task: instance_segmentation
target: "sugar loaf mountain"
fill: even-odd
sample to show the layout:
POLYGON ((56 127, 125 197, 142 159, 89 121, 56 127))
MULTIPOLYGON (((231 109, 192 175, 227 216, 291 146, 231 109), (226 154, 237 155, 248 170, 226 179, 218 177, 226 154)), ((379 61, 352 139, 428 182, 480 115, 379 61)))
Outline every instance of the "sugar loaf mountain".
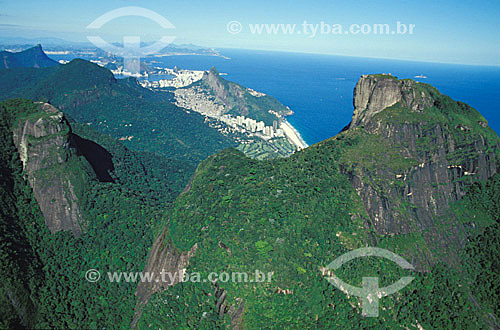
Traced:
MULTIPOLYGON (((2 54, 0 120, 0 203, 1 266, 0 307, 1 328, 142 329, 262 329, 316 328, 321 329, 499 329, 500 191, 500 140, 482 115, 468 105, 451 99, 430 85, 383 74, 363 75, 355 85, 353 118, 337 136, 281 157, 251 158, 235 148, 249 135, 219 130, 221 123, 178 105, 173 92, 142 88, 135 79, 116 80, 109 70, 79 59, 65 65, 42 65, 39 48, 20 53, 2 54), (380 299, 380 317, 363 317, 360 298, 344 294, 326 281, 332 271, 324 267, 339 256, 358 247, 382 247, 400 255, 416 267, 405 271, 389 260, 372 257, 346 263, 334 274, 352 285, 360 287, 364 276, 378 276, 382 288, 409 274, 415 279, 399 293, 380 299), (163 270, 172 273, 184 271, 206 279, 210 273, 248 273, 251 279, 256 270, 273 276, 270 280, 228 281, 110 281, 107 272, 148 272, 158 274, 163 270), (96 282, 85 280, 88 269, 100 270, 101 278, 96 282)), ((270 115, 238 85, 230 85, 211 69, 202 81, 186 89, 209 88, 233 110, 248 115, 270 115)), ((270 97, 266 102, 284 112, 270 97)))

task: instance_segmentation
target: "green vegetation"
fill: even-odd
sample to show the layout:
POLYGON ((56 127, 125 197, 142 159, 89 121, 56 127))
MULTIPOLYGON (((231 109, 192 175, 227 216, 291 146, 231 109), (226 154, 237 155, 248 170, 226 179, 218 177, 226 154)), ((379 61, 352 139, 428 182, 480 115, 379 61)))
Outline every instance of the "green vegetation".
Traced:
POLYGON ((461 215, 463 219, 479 223, 484 228, 472 237, 471 241, 466 250, 465 264, 470 285, 470 291, 476 303, 479 302, 483 307, 482 313, 487 319, 491 320, 500 318, 500 275, 498 271, 500 267, 500 206, 498 202, 500 199, 500 174, 497 174, 485 183, 477 183, 471 187, 466 197, 460 202, 461 210, 467 210, 468 212, 461 215))
POLYGON ((339 146, 345 150, 340 161, 349 169, 359 166, 367 171, 372 172, 383 169, 391 171, 398 174, 418 164, 416 160, 407 156, 403 156, 401 150, 400 146, 393 144, 389 144, 387 140, 380 135, 367 133, 364 129, 360 128, 338 136, 339 146))
POLYGON ((170 92, 164 91, 155 92, 142 88, 134 78, 116 80, 110 71, 95 64, 77 59, 68 64, 52 68, 0 70, 0 86, 5 92, 0 99, 20 97, 49 102, 80 123, 87 123, 96 131, 122 140, 127 147, 134 150, 154 153, 172 159, 188 161, 195 165, 211 154, 228 147, 236 146, 235 141, 212 128, 204 121, 204 117, 196 113, 188 113, 171 103, 172 96, 170 92))
MULTIPOLYGON (((135 283, 111 283, 103 277, 99 283, 88 283, 84 277, 86 270, 93 268, 100 270, 104 277, 107 271, 141 271, 159 223, 164 223, 165 209, 184 187, 192 170, 189 165, 145 153, 137 153, 129 150, 109 137, 94 132, 85 125, 74 125, 74 131, 89 141, 96 141, 107 147, 112 157, 114 170, 110 173, 114 182, 102 182, 88 177, 74 188, 79 193, 80 206, 86 222, 82 235, 75 239, 69 232, 50 233, 31 190, 22 173, 22 165, 12 139, 12 126, 20 118, 37 114, 39 105, 23 100, 13 100, 1 104, 0 119, 1 156, 0 161, 0 201, 2 205, 0 222, 1 252, 0 257, 1 299, 1 328, 33 328, 129 328, 135 305, 134 293, 135 283)), ((78 157, 61 169, 62 174, 77 175, 82 174, 82 169, 78 167, 78 157)))
MULTIPOLYGON (((168 226, 163 244, 172 244, 173 248, 188 252, 197 243, 198 249, 189 262, 187 272, 199 272, 205 280, 211 272, 247 272, 251 278, 256 270, 272 276, 269 281, 218 282, 226 294, 227 308, 242 303, 244 307, 242 322, 246 329, 344 328, 349 329, 478 329, 498 327, 494 317, 499 317, 499 268, 500 174, 484 182, 470 180, 466 196, 427 226, 412 221, 409 233, 381 235, 375 230, 365 207, 347 175, 355 174, 383 197, 404 186, 398 176, 421 163, 438 142, 437 126, 453 139, 442 143, 448 148, 450 143, 461 152, 450 152, 447 159, 454 165, 473 159, 477 153, 497 150, 498 139, 478 114, 466 106, 434 93, 434 89, 418 84, 436 100, 431 107, 418 114, 396 105, 376 115, 375 124, 394 125, 403 123, 418 130, 424 138, 412 144, 396 135, 389 138, 375 132, 369 125, 351 130, 285 158, 262 160, 250 159, 235 149, 226 149, 202 161, 191 179, 194 163, 213 151, 231 144, 225 139, 202 140, 212 131, 186 129, 185 120, 195 123, 202 117, 190 116, 168 103, 168 95, 134 88, 135 80, 115 81, 108 71, 81 61, 74 61, 71 65, 49 70, 35 78, 27 69, 22 75, 37 82, 34 87, 10 89, 12 95, 23 93, 58 104, 74 118, 71 135, 77 151, 64 166, 52 168, 47 175, 76 175, 75 186, 85 223, 82 234, 76 238, 68 232, 50 233, 29 185, 25 180, 19 155, 12 139, 12 129, 22 121, 40 116, 38 105, 30 101, 17 99, 0 103, 0 315, 2 328, 129 328, 136 305, 135 283, 113 283, 104 278, 96 284, 84 280, 87 269, 99 269, 105 278, 108 271, 138 272, 143 270, 154 238, 168 226), (360 286, 363 276, 378 276, 381 287, 393 283, 404 275, 415 276, 414 281, 398 293, 380 300, 380 318, 362 317, 359 298, 347 296, 327 282, 322 271, 331 261, 348 251, 364 246, 379 246, 401 254, 420 271, 404 271, 392 263, 374 257, 344 264, 334 275, 353 285, 360 286), (112 137, 131 136, 128 125, 134 127, 133 138, 124 142, 136 150, 130 150, 112 137), (88 79, 60 81, 54 78, 77 74, 89 75, 88 79), (154 137, 151 124, 161 127, 160 137, 154 137), (479 136, 486 138, 480 150, 474 143, 479 136), (189 188, 180 194, 190 178, 189 188), (85 158, 91 166, 83 166, 85 158)), ((143 312, 137 328, 196 329, 228 328, 232 320, 217 310, 213 283, 187 283, 175 285, 153 295, 143 312)), ((409 222, 415 205, 402 198, 392 202, 400 216, 409 222)))
POLYGON ((291 145, 287 138, 273 138, 267 142, 261 141, 255 141, 251 143, 244 144, 240 144, 236 149, 242 152, 247 156, 251 158, 259 160, 270 159, 280 157, 285 157, 291 154, 294 150, 294 146, 291 145))
MULTIPOLYGON (((496 279, 495 268, 498 249, 490 247, 498 242, 496 227, 499 195, 498 176, 492 178, 486 183, 476 183, 464 199, 425 226, 413 220, 416 205, 403 198, 394 201, 390 191, 406 187, 405 177, 438 147, 466 151, 459 155, 450 151, 448 160, 453 164, 474 160, 476 153, 497 150, 498 138, 475 110, 439 94, 431 86, 418 85, 436 101, 424 111, 411 111, 398 104, 376 115, 369 125, 344 132, 285 159, 255 161, 232 149, 213 156, 199 165, 189 192, 179 196, 169 212, 168 237, 175 247, 187 252, 196 243, 198 248, 188 267, 188 272, 200 272, 204 278, 211 272, 252 272, 256 270, 273 273, 272 282, 218 283, 227 293, 226 301, 233 306, 239 301, 244 301, 244 326, 249 329, 280 328, 429 329, 469 329, 486 328, 496 324, 491 316, 498 310, 497 286, 489 284, 489 277, 496 279), (380 300, 380 318, 362 318, 358 298, 346 296, 327 282, 319 270, 340 255, 355 248, 376 245, 406 256, 421 272, 404 272, 391 263, 372 258, 344 265, 335 275, 359 287, 363 276, 379 276, 381 286, 393 283, 402 276, 410 274, 415 277, 414 281, 399 293, 380 300), (381 196, 391 198, 391 211, 405 221, 409 233, 380 235, 370 225, 371 221, 360 200, 344 173, 355 173, 381 196), (377 127, 395 128, 389 132, 397 132, 401 124, 407 125, 409 134, 425 138, 412 144, 400 135, 385 136, 377 127), (451 138, 439 145, 438 133, 451 138), (485 141, 483 150, 473 141, 485 141), (464 243, 476 236, 470 244, 464 243)), ((153 314, 170 312, 175 304, 166 299, 163 306, 158 304, 145 309, 139 328, 146 329, 155 324, 153 314)), ((182 327, 200 311, 211 315, 214 303, 199 302, 192 315, 188 310, 175 322, 182 327)), ((203 293, 194 293, 191 285, 175 287, 176 296, 194 295, 203 301, 203 293)), ((165 291, 152 296, 155 303, 167 295, 165 291)), ((223 325, 228 326, 231 320, 226 314, 223 325)), ((478 180, 468 178, 469 185, 478 180)))
POLYGON ((206 293, 213 293, 214 290, 212 285, 208 283, 187 283, 180 283, 154 296, 147 306, 139 328, 156 329, 217 329, 223 326, 223 320, 218 315, 215 309, 214 298, 206 293))
MULTIPOLYGON (((273 272, 272 282, 259 283, 219 283, 228 293, 227 300, 233 305, 239 297, 245 304, 244 324, 248 329, 271 328, 391 328, 451 328, 455 327, 467 329, 486 327, 482 309, 493 307, 494 299, 485 305, 473 303, 468 282, 463 270, 435 261, 426 273, 404 272, 392 263, 372 258, 346 264, 336 274, 351 284, 360 286, 362 276, 379 276, 381 285, 392 284, 403 275, 415 275, 415 280, 398 294, 381 299, 381 317, 374 319, 362 317, 357 298, 349 298, 329 284, 318 269, 349 250, 379 241, 378 245, 404 255, 416 249, 431 257, 432 253, 424 251, 429 248, 422 234, 402 235, 380 237, 373 232, 366 230, 362 220, 367 217, 359 207, 360 203, 348 182, 336 166, 341 155, 335 147, 335 140, 330 140, 285 159, 254 162, 231 149, 211 157, 199 166, 190 191, 178 198, 169 216, 169 237, 178 248, 187 251, 197 242, 198 248, 196 255, 191 259, 187 272, 200 272, 203 278, 211 272, 247 272, 251 275, 255 269, 265 272, 273 272), (220 247, 219 241, 229 248, 231 253, 220 247), (290 290, 290 294, 279 293, 277 289, 290 290)), ((210 302, 204 293, 194 283, 186 283, 154 295, 152 302, 144 311, 139 327, 146 330, 151 325, 162 326, 156 315, 171 315, 178 305, 176 299, 189 299, 184 310, 177 316, 163 322, 181 327, 187 327, 200 314, 212 315, 215 301, 210 302)), ((483 186, 479 186, 468 194, 472 200, 479 199, 486 208, 498 210, 498 206, 493 201, 500 199, 498 186, 494 195, 484 196, 483 186)), ((211 323, 197 328, 212 328, 215 323, 211 323)), ((477 281, 487 281, 486 274, 477 281)), ((230 321, 227 316, 224 319, 226 327, 230 321)), ((483 285, 484 294, 491 292, 483 285)), ((490 181, 498 185, 497 178, 490 181)), ((203 291, 210 292, 210 286, 203 291)), ((480 274, 477 269, 472 273, 480 274)))
POLYGON ((385 78, 390 78, 394 80, 398 80, 398 78, 397 77, 390 74, 370 74, 371 77, 376 78, 382 78, 387 79, 385 78))

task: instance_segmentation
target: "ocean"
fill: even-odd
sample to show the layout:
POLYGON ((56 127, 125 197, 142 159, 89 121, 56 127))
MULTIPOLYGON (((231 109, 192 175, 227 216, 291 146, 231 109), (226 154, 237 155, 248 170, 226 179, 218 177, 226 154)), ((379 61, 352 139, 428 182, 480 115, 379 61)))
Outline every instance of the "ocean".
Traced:
POLYGON ((176 66, 183 69, 207 70, 214 66, 222 73, 226 74, 224 78, 261 92, 274 96, 282 103, 290 107, 295 113, 287 119, 300 133, 306 142, 311 145, 335 135, 350 122, 353 109, 353 88, 361 75, 372 73, 389 73, 400 78, 409 78, 431 84, 454 99, 467 103, 479 111, 488 121, 490 125, 496 132, 500 134, 500 67, 472 66, 393 60, 279 52, 221 49, 220 53, 230 58, 207 56, 172 56, 160 58, 159 66, 171 67, 176 66), (428 78, 414 78, 421 75, 428 78))

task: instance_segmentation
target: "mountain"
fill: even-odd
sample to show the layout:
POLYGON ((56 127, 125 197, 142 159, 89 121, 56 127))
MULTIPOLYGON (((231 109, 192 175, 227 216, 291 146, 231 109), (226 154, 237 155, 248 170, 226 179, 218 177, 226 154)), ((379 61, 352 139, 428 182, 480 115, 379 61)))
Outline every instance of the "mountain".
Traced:
MULTIPOLYGON (((354 111, 352 121, 345 130, 336 136, 283 159, 255 161, 234 150, 227 150, 210 157, 198 166, 195 176, 170 209, 168 222, 151 249, 144 271, 157 274, 163 269, 171 274, 186 269, 187 274, 199 274, 205 280, 212 272, 234 274, 260 272, 273 275, 271 281, 238 283, 227 281, 139 283, 136 293, 138 299, 133 326, 139 328, 188 326, 201 328, 230 327, 235 329, 282 328, 411 328, 498 327, 498 306, 493 297, 499 297, 489 286, 487 276, 497 277, 493 265, 485 260, 496 260, 500 249, 489 249, 493 255, 481 254, 479 245, 494 247, 498 235, 500 189, 498 172, 500 140, 477 111, 440 93, 432 86, 387 75, 368 75, 360 78, 354 92, 354 111), (378 246, 399 254, 416 266, 415 280, 398 294, 383 299, 379 318, 362 318, 358 298, 344 295, 325 280, 325 267, 337 257, 348 251, 364 246, 378 246)), ((392 284, 406 273, 393 264, 368 261, 353 263, 334 272, 354 286, 361 286, 362 276, 378 276, 383 283, 392 284)))
POLYGON ((5 69, 25 67, 41 68, 44 67, 51 67, 59 65, 59 63, 49 58, 44 52, 41 45, 40 44, 20 52, 14 53, 6 51, 0 52, 0 69, 5 69))
POLYGON ((200 113, 208 117, 213 118, 228 125, 228 130, 241 133, 237 149, 249 156, 258 159, 266 159, 280 157, 286 157, 306 146, 286 122, 285 117, 293 113, 290 109, 271 96, 258 92, 222 78, 218 71, 213 66, 209 71, 205 71, 200 79, 188 85, 173 90, 174 98, 177 105, 200 113))
MULTIPOLYGON (((441 253, 447 248, 447 259, 462 244, 459 240, 461 228, 451 228, 447 231, 437 230, 438 218, 447 216, 451 204, 464 196, 468 186, 478 181, 485 181, 497 172, 499 145, 498 137, 480 114, 469 106, 441 94, 432 86, 409 80, 401 80, 389 75, 362 76, 356 85, 354 93, 354 114, 348 130, 335 137, 344 151, 339 163, 340 169, 349 179, 353 187, 361 197, 372 228, 380 235, 422 233, 427 244, 431 244, 441 253)), ((431 257, 416 257, 427 254, 425 250, 415 247, 414 256, 420 263, 431 257)))
POLYGON ((209 48, 192 44, 170 44, 163 48, 160 52, 160 54, 173 54, 171 55, 180 54, 187 54, 192 55, 190 54, 199 55, 222 56, 218 51, 212 48, 209 48))
POLYGON ((79 204, 79 199, 75 190, 84 186, 88 179, 89 165, 84 160, 74 156, 77 152, 73 145, 70 127, 61 112, 48 104, 42 104, 38 112, 31 111, 22 116, 17 115, 16 121, 12 128, 14 144, 17 148, 23 167, 23 171, 32 189, 36 200, 43 214, 46 223, 51 232, 63 230, 69 230, 76 236, 80 235, 83 222, 79 204))
POLYGON ((187 161, 196 164, 211 154, 228 147, 236 146, 235 138, 239 135, 225 135, 210 126, 210 122, 197 113, 188 112, 172 104, 172 96, 170 92, 157 92, 142 88, 134 78, 116 80, 109 70, 84 60, 76 59, 67 64, 49 68, 22 68, 0 71, 0 86, 5 92, 1 99, 21 97, 50 103, 78 122, 88 124, 97 131, 122 140, 129 147, 135 150, 157 153, 172 159, 187 161))
POLYGON ((225 106, 227 113, 235 116, 239 115, 253 118, 258 121, 262 121, 268 126, 272 126, 274 121, 280 119, 268 111, 271 110, 281 116, 284 116, 291 113, 290 109, 284 106, 271 96, 256 92, 242 86, 236 83, 228 81, 222 78, 217 70, 214 67, 205 72, 202 78, 198 83, 208 94, 212 95, 225 106))
POLYGON ((5 328, 96 328, 103 324, 120 328, 128 327, 132 318, 135 304, 133 283, 122 285, 105 281, 95 286, 81 278, 90 266, 105 270, 142 268, 148 249, 152 245, 157 226, 163 222, 165 210, 186 185, 193 170, 190 165, 148 153, 131 151, 115 140, 88 127, 68 120, 59 110, 48 104, 19 99, 14 99, 0 103, 0 215, 0 277, 2 281, 0 288, 0 327, 5 328), (105 308, 111 314, 106 316, 101 312, 105 308), (108 309, 107 304, 116 306, 108 309))
MULTIPOLYGON (((355 87, 353 119, 340 134, 283 158, 257 161, 230 147, 238 146, 234 135, 225 135, 210 125, 210 119, 174 104, 175 93, 167 90, 155 91, 142 88, 135 79, 116 80, 110 71, 81 59, 49 68, 16 68, 0 71, 0 86, 3 100, 0 109, 0 328, 144 328, 255 329, 265 328, 446 329, 499 329, 500 191, 500 140, 477 111, 444 95, 430 85, 382 74, 362 76, 355 87), (361 300, 337 290, 325 278, 334 272, 325 267, 344 253, 366 246, 385 248, 404 257, 416 270, 401 269, 392 262, 371 258, 347 262, 333 273, 353 286, 361 287, 367 277, 377 277, 382 288, 407 275, 415 279, 396 294, 380 299, 379 318, 363 317, 361 300), (167 280, 142 280, 141 270, 156 276, 167 271, 167 280)), ((272 99, 225 80, 213 69, 196 85, 225 105, 226 114, 264 114, 274 107, 272 99)))
POLYGON ((161 154, 172 159, 184 160, 197 164, 210 155, 227 147, 236 147, 251 157, 262 159, 287 156, 304 146, 298 139, 292 129, 283 126, 284 116, 292 112, 273 97, 243 87, 236 83, 224 80, 214 68, 204 74, 202 79, 187 87, 174 90, 152 90, 144 88, 133 78, 123 79, 115 79, 111 71, 88 61, 77 59, 67 64, 49 68, 17 68, 0 71, 0 87, 3 92, 1 99, 24 98, 51 103, 77 121, 91 124, 96 130, 122 140, 131 148, 161 154))

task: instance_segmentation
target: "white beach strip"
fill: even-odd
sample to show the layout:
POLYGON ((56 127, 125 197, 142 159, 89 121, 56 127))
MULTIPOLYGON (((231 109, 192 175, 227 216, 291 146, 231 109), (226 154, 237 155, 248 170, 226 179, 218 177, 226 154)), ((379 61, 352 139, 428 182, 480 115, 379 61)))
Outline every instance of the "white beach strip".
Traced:
POLYGON ((308 147, 307 143, 304 141, 300 134, 288 121, 284 120, 283 120, 280 126, 280 128, 282 128, 284 133, 291 143, 292 143, 296 146, 298 150, 301 150, 308 147))

